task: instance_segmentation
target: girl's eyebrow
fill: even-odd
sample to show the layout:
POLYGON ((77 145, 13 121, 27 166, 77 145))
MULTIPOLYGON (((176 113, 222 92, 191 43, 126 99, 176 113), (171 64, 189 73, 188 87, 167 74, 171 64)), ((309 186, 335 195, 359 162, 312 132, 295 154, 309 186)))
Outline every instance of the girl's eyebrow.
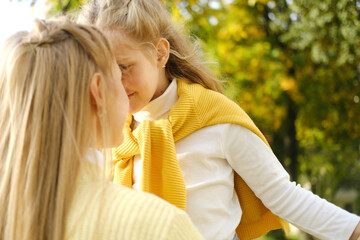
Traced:
POLYGON ((117 63, 122 62, 126 62, 131 61, 131 58, 129 57, 116 57, 116 61, 117 63))
POLYGON ((123 55, 119 53, 115 53, 114 55, 115 55, 116 60, 127 60, 131 59, 131 56, 123 56, 123 55))
POLYGON ((119 60, 128 60, 132 58, 129 57, 124 56, 126 57, 123 56, 120 56, 116 55, 116 59, 119 60))

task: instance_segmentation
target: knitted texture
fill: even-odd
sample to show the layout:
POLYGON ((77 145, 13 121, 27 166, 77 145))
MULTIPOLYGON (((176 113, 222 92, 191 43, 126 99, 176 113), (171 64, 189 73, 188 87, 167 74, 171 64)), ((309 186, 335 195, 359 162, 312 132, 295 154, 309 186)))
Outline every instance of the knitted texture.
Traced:
MULTIPOLYGON (((128 116, 124 132, 125 136, 124 143, 113 150, 114 166, 113 182, 127 186, 132 187, 132 177, 133 157, 140 153, 143 161, 140 187, 142 191, 151 192, 177 206, 182 209, 186 209, 186 190, 184 180, 176 157, 175 142, 204 127, 217 124, 232 123, 246 127, 257 135, 269 146, 264 136, 249 117, 238 105, 219 93, 206 89, 200 85, 188 83, 184 80, 178 80, 178 92, 179 100, 171 109, 168 118, 155 121, 144 120, 132 133, 131 129, 132 115, 128 116)), ((285 232, 289 231, 288 223, 271 213, 262 203, 239 175, 235 173, 235 187, 243 213, 240 224, 236 230, 240 239, 252 239, 263 235, 273 229, 284 228, 285 232)))
POLYGON ((67 217, 64 240, 115 240, 119 239, 130 240, 185 240, 190 239, 203 240, 202 236, 198 232, 185 212, 177 208, 165 201, 151 194, 140 192, 118 185, 108 182, 95 182, 88 179, 77 184, 71 207, 67 217))

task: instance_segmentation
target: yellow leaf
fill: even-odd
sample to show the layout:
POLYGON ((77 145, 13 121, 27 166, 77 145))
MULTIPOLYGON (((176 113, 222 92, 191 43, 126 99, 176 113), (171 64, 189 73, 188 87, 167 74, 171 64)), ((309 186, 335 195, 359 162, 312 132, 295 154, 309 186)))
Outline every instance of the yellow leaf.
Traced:
POLYGON ((290 77, 286 76, 281 79, 280 80, 280 85, 281 89, 283 89, 285 91, 290 91, 295 89, 296 85, 295 79, 294 79, 290 77))

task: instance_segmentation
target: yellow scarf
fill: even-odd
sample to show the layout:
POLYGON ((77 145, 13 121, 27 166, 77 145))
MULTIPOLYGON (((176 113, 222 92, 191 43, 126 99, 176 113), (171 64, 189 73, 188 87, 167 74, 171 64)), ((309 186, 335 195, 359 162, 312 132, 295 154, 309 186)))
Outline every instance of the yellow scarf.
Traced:
MULTIPOLYGON (((155 121, 144 120, 132 133, 131 129, 132 115, 128 116, 124 131, 125 137, 123 144, 113 150, 114 165, 113 182, 132 188, 133 157, 140 153, 142 157, 142 168, 140 190, 152 193, 183 209, 186 209, 186 190, 183 176, 178 163, 175 148, 175 142, 204 127, 217 124, 228 123, 238 124, 251 130, 256 134, 269 146, 265 138, 250 118, 238 105, 219 93, 206 89, 200 85, 187 83, 186 80, 178 80, 178 93, 179 99, 171 109, 168 118, 155 121)), ((271 213, 262 203, 239 175, 235 173, 235 189, 237 193, 242 211, 241 221, 236 230, 239 239, 251 239, 259 237, 273 229, 284 228, 285 232, 289 231, 288 223, 271 213)))

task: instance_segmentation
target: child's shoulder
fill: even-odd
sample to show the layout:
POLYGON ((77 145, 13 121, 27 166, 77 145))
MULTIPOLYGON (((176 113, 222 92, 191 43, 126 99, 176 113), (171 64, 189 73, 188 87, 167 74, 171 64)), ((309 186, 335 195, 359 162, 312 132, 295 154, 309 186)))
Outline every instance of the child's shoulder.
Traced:
POLYGON ((238 107, 238 105, 222 93, 209 89, 197 83, 192 83, 187 80, 185 80, 181 79, 178 84, 179 89, 180 87, 180 92, 187 96, 187 97, 192 98, 192 101, 198 106, 206 105, 208 106, 213 104, 217 106, 222 105, 229 105, 227 104, 233 105, 238 107))

